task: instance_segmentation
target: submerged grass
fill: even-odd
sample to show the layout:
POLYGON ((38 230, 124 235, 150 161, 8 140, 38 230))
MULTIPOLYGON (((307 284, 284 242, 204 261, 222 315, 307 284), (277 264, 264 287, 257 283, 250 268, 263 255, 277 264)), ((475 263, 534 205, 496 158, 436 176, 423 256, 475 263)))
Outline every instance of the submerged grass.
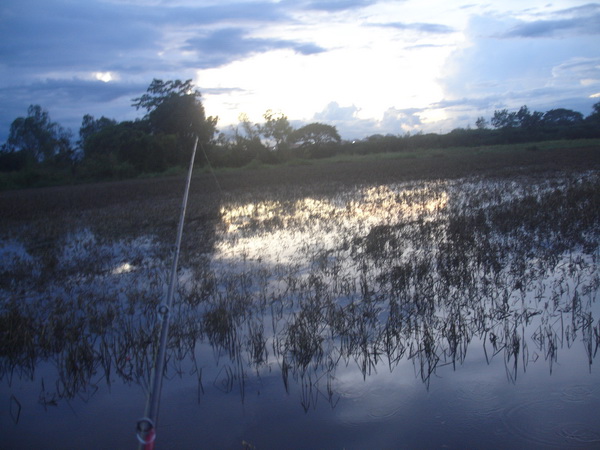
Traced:
MULTIPOLYGON (((472 345, 481 345, 489 361, 501 358, 511 383, 531 364, 545 360, 551 372, 562 353, 579 341, 585 348, 590 369, 600 347, 600 323, 596 301, 600 280, 600 176, 596 170, 526 174, 515 168, 510 175, 383 183, 332 183, 254 190, 226 189, 217 201, 210 190, 191 193, 184 254, 168 351, 168 374, 198 377, 199 396, 210 381, 222 391, 239 391, 243 397, 251 372, 280 371, 285 389, 299 389, 302 406, 308 411, 321 396, 336 404, 336 370, 340 364, 355 366, 365 379, 383 365, 392 370, 403 361, 411 361, 426 387, 441 367, 450 365, 458 371, 472 345), (213 370, 198 359, 201 345, 211 345, 218 367, 213 370)), ((39 367, 48 364, 54 368, 53 382, 46 375, 41 383, 40 402, 47 406, 77 396, 92 396, 100 381, 110 385, 115 379, 147 387, 156 345, 157 306, 164 294, 177 201, 173 190, 161 190, 172 181, 159 180, 153 195, 146 195, 137 183, 105 186, 115 196, 126 191, 117 203, 100 198, 80 210, 85 189, 54 200, 55 208, 22 205, 2 220, 0 283, 0 382, 11 384, 23 379, 34 380, 39 367), (47 231, 36 229, 45 216, 50 225, 47 231)), ((66 191, 39 192, 39 202, 66 191)), ((11 402, 16 417, 21 403, 11 402)))

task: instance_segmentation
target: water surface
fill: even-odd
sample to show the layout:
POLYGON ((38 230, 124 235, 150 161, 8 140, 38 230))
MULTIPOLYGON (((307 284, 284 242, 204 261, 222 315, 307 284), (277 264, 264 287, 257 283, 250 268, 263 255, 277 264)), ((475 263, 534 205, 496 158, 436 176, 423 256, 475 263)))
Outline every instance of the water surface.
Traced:
MULTIPOLYGON (((211 252, 199 251, 185 259, 180 272, 158 428, 159 448, 246 448, 533 447, 588 447, 600 445, 600 431, 595 412, 600 406, 600 379, 595 365, 600 336, 598 245, 600 234, 600 181, 595 172, 544 178, 520 177, 374 185, 296 192, 267 191, 231 194, 221 200, 220 220, 211 252)), ((170 257, 169 246, 154 236, 108 239, 84 227, 41 249, 7 237, 0 245, 2 293, 0 328, 3 334, 0 367, 0 429, 8 448, 45 447, 49 441, 61 448, 119 448, 136 445, 134 426, 144 411, 159 325, 157 307, 165 294, 170 257)), ((184 229, 188 236, 204 232, 193 222, 184 229)))

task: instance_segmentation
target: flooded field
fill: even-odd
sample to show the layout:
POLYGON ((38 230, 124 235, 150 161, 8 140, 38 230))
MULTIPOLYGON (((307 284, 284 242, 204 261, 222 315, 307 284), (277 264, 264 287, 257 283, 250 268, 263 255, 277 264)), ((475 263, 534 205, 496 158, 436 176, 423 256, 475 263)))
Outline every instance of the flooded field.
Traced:
MULTIPOLYGON (((600 446, 600 378, 597 355, 600 342, 600 246, 600 176, 597 171, 415 181, 265 188, 222 192, 207 212, 192 204, 184 236, 185 244, 172 320, 157 436, 157 448, 357 448, 448 447, 452 448, 587 447, 600 446)), ((136 445, 135 427, 144 410, 157 343, 159 320, 157 308, 166 293, 172 242, 162 232, 108 233, 92 221, 83 220, 50 242, 25 238, 36 230, 6 232, 0 244, 0 433, 7 448, 45 447, 49 441, 58 448, 124 448, 136 445)), ((97 219, 115 216, 115 210, 102 210, 97 219)))

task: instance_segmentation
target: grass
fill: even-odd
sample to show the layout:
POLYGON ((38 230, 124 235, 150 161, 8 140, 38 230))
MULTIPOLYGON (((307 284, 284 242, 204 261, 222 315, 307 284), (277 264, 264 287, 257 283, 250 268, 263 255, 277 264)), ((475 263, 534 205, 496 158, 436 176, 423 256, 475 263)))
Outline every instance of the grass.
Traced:
MULTIPOLYGON (((500 168, 513 168, 520 164, 532 167, 547 166, 553 161, 557 164, 571 165, 577 163, 583 165, 587 162, 596 166, 600 165, 600 139, 581 139, 479 147, 461 147, 441 149, 422 149, 388 153, 373 153, 364 155, 348 154, 340 154, 329 158, 315 159, 294 159, 282 164, 266 164, 256 160, 241 168, 217 168, 210 170, 207 166, 196 170, 196 178, 203 178, 213 173, 226 178, 239 178, 253 180, 268 172, 267 182, 292 175, 291 182, 298 182, 306 178, 308 182, 322 181, 333 173, 335 181, 345 181, 344 167, 349 169, 348 177, 353 176, 351 167, 365 166, 365 170, 361 170, 363 179, 366 171, 380 171, 374 176, 384 176, 391 170, 396 170, 396 176, 413 178, 427 176, 429 171, 440 177, 463 176, 476 171, 500 168), (300 176, 294 178, 294 168, 300 176), (391 168, 382 167, 391 163, 391 168)), ((36 188, 84 184, 105 184, 101 182, 74 178, 70 171, 50 172, 41 169, 20 173, 0 173, 0 192, 20 189, 24 184, 36 188)), ((137 179, 148 181, 165 178, 177 178, 185 176, 187 168, 174 167, 160 173, 141 174, 137 179)), ((123 181, 132 183, 136 178, 123 181)), ((118 180, 104 183, 118 183, 118 180)))
POLYGON ((505 174, 512 171, 525 169, 535 171, 556 170, 562 167, 567 169, 600 167, 600 140, 548 141, 544 142, 480 147, 461 147, 442 149, 423 149, 389 153, 374 153, 365 155, 343 154, 328 158, 316 159, 296 159, 281 165, 271 165, 255 161, 245 168, 216 169, 216 174, 224 178, 223 185, 227 186, 228 178, 240 178, 241 184, 247 179, 247 185, 267 185, 275 183, 312 183, 326 180, 344 183, 351 182, 385 182, 421 178, 436 178, 461 177, 476 173, 487 173, 491 171, 500 171, 505 174))
MULTIPOLYGON (((217 172, 220 188, 209 173, 198 173, 192 183, 182 260, 182 269, 169 348, 169 374, 178 376, 197 375, 201 392, 211 368, 194 360, 198 343, 210 343, 220 365, 213 384, 223 390, 244 392, 251 371, 279 370, 286 390, 299 385, 302 407, 310 409, 322 393, 334 405, 337 365, 353 365, 365 378, 384 365, 391 370, 404 359, 413 362, 417 376, 428 386, 441 366, 461 367, 472 343, 480 340, 489 359, 502 358, 510 382, 535 359, 534 353, 552 369, 560 353, 582 340, 591 366, 600 345, 600 323, 591 311, 600 284, 599 263, 600 189, 598 147, 543 142, 536 151, 521 147, 448 150, 442 159, 434 153, 406 159, 384 155, 255 170, 217 172)), ((183 186, 180 176, 9 192, 0 195, 2 249, 0 323, 0 379, 33 378, 39 362, 50 361, 56 368, 56 382, 47 381, 39 400, 46 405, 93 392, 100 380, 146 384, 155 347, 156 306, 163 293, 183 186)))
POLYGON ((524 151, 540 151, 565 150, 583 148, 587 147, 600 149, 600 139, 579 139, 575 140, 543 141, 535 144, 530 143, 503 145, 468 147, 452 147, 441 149, 423 149, 407 150, 396 152, 378 153, 374 153, 362 155, 350 154, 342 154, 327 158, 308 160, 301 159, 290 162, 289 165, 300 165, 307 164, 312 165, 336 163, 344 163, 361 162, 402 159, 413 159, 439 157, 470 157, 482 154, 489 154, 501 157, 508 154, 518 154, 524 151))

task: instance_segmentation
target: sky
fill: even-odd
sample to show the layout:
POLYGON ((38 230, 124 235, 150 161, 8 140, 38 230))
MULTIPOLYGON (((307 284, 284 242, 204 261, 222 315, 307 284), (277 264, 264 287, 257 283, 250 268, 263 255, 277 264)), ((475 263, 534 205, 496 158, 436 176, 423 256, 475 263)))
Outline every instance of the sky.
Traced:
POLYGON ((143 94, 154 78, 165 80, 192 80, 200 91, 207 115, 219 117, 218 128, 225 133, 238 124, 240 114, 246 114, 252 122, 261 122, 267 109, 285 114, 295 128, 314 121, 334 125, 345 140, 359 139, 375 134, 401 135, 418 132, 446 133, 457 127, 473 127, 478 116, 489 120, 496 109, 517 110, 524 105, 537 112, 562 107, 590 115, 594 103, 600 102, 600 3, 571 0, 505 0, 499 1, 393 0, 2 0, 0 7, 0 142, 5 142, 13 119, 26 116, 28 105, 38 104, 48 111, 52 120, 71 130, 76 140, 84 114, 123 121, 143 117, 144 111, 131 107, 132 99, 143 94))

